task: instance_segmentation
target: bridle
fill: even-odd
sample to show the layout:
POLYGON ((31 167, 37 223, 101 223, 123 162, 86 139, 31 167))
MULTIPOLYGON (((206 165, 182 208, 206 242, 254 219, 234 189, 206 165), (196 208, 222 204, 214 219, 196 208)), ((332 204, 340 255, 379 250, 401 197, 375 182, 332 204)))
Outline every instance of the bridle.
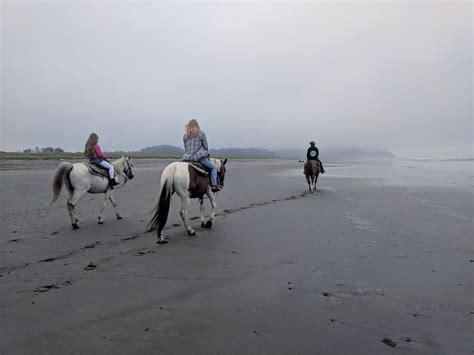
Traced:
POLYGON ((217 179, 218 185, 220 185, 222 187, 224 186, 224 182, 222 178, 224 175, 225 177, 225 167, 221 162, 220 167, 220 168, 217 175, 217 179))
POLYGON ((130 165, 129 160, 126 158, 124 158, 125 164, 126 166, 123 172, 118 172, 118 173, 123 179, 123 183, 113 188, 118 189, 119 189, 123 187, 126 183, 127 181, 131 179, 129 176, 132 175, 132 169, 130 165))

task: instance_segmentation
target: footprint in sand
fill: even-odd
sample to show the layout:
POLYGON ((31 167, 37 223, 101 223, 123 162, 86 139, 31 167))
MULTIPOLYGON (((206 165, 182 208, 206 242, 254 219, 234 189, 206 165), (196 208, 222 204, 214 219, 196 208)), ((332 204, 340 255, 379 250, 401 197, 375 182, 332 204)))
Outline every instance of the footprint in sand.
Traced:
POLYGON ((98 266, 94 265, 96 264, 90 263, 85 267, 84 266, 84 270, 92 270, 96 268, 98 266))

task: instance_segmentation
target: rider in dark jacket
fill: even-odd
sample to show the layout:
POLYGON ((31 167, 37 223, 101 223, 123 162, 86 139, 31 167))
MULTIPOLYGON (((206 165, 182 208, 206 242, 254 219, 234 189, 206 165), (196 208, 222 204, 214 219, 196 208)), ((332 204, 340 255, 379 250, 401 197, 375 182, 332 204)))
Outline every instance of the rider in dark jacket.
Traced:
POLYGON ((325 172, 322 162, 319 159, 319 151, 317 147, 316 148, 315 143, 316 142, 312 141, 310 142, 310 146, 307 151, 307 160, 313 160, 318 161, 321 167, 321 173, 324 174, 325 172))

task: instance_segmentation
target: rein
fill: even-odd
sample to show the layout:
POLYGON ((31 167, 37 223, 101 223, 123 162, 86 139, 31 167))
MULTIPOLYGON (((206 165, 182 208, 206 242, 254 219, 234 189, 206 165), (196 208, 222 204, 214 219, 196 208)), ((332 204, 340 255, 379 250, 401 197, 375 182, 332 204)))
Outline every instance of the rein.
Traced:
POLYGON ((114 186, 114 189, 120 189, 124 187, 126 183, 129 179, 128 178, 125 174, 120 173, 117 175, 120 175, 123 179, 123 183, 120 184, 116 186, 114 186))
MULTIPOLYGON (((116 171, 116 173, 123 178, 123 183, 120 184, 116 186, 114 186, 114 189, 120 189, 124 187, 126 183, 129 179, 125 173, 123 172, 116 171)), ((127 163, 127 168, 124 170, 130 170, 130 166, 129 166, 127 161, 125 160, 126 165, 127 163)))

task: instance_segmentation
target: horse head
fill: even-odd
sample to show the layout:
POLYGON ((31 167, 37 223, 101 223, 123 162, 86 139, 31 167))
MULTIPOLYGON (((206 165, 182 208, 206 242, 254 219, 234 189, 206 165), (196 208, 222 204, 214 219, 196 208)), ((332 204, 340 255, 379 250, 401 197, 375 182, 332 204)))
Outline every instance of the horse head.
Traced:
POLYGON ((216 159, 218 175, 218 183, 222 188, 224 185, 225 176, 226 170, 226 164, 228 160, 227 158, 223 161, 219 159, 216 159))
POLYGON ((128 180, 130 180, 134 178, 133 169, 132 171, 133 163, 130 156, 126 157, 122 156, 120 160, 121 160, 121 169, 120 169, 125 175, 128 180))

